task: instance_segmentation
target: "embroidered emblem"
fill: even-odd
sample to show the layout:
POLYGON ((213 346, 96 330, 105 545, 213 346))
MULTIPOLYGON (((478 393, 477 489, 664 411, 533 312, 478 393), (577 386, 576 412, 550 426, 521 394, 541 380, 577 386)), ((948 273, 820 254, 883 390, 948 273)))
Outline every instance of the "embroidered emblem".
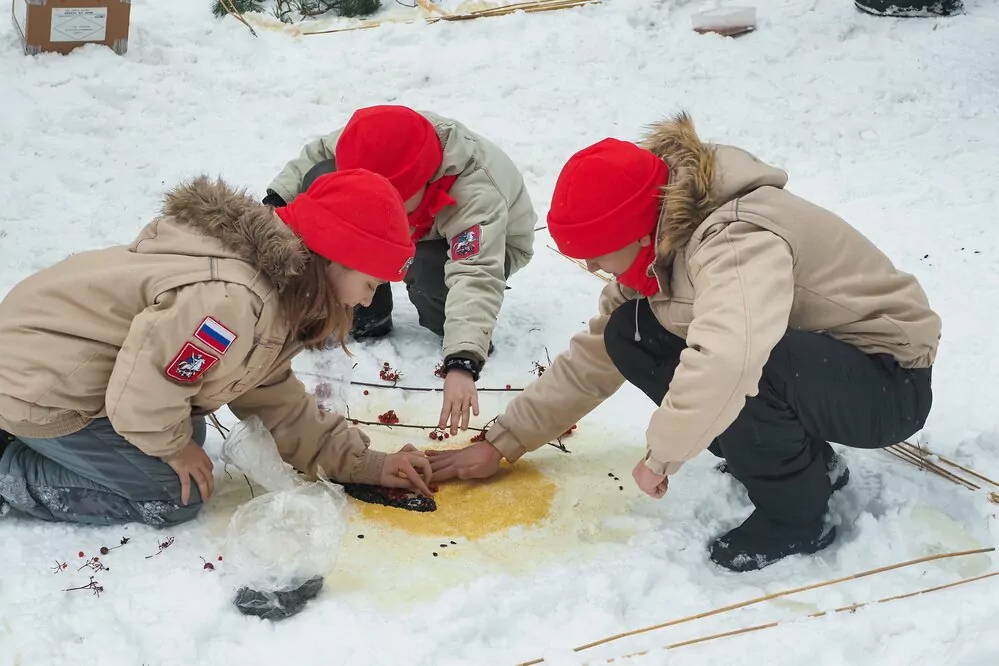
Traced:
POLYGON ((166 367, 165 372, 168 377, 180 382, 189 383, 196 381, 219 361, 218 357, 202 350, 186 341, 182 349, 166 367))
POLYGON ((477 224, 454 237, 451 242, 451 258, 455 261, 466 259, 475 256, 480 252, 481 246, 481 240, 480 225, 477 224))
POLYGON ((208 346, 212 349, 220 354, 225 354, 238 336, 228 329, 212 317, 207 317, 195 332, 194 337, 208 346))

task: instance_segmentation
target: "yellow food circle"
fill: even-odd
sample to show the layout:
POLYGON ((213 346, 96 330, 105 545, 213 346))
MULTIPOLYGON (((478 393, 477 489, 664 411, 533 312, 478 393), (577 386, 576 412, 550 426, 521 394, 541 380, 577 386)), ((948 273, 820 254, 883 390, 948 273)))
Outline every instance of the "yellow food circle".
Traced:
POLYGON ((532 527, 544 521, 550 514, 557 486, 530 463, 522 460, 512 467, 504 462, 499 472, 489 479, 482 481, 454 481, 442 483, 435 497, 438 509, 433 512, 417 512, 351 500, 359 509, 363 520, 419 535, 455 535, 472 541, 514 527, 532 527))

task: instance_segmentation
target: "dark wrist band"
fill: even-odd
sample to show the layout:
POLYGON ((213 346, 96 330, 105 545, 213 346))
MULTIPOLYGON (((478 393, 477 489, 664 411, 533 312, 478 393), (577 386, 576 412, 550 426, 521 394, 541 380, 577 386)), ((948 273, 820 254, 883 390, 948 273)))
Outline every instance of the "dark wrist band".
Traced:
POLYGON ((445 359, 443 366, 446 373, 454 369, 459 369, 467 372, 472 375, 473 381, 478 381, 482 367, 482 363, 476 361, 468 358, 456 356, 452 356, 445 359))

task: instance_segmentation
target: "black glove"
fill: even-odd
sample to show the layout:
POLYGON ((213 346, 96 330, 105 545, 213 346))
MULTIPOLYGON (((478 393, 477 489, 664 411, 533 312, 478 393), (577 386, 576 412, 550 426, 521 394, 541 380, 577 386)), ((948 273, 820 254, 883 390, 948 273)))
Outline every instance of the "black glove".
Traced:
POLYGON ((288 206, 287 204, 281 196, 268 188, 267 194, 262 201, 263 204, 269 206, 276 208, 288 206))

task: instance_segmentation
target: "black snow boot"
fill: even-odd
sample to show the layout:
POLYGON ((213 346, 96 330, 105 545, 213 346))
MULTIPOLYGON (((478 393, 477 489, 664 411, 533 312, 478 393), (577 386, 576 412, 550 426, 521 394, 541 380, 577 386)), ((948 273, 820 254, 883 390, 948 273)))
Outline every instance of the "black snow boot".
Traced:
MULTIPOLYGON (((823 459, 825 459, 826 467, 830 480, 832 492, 837 492, 843 488, 848 484, 850 477, 850 470, 829 444, 825 442, 821 442, 823 459)), ((715 466, 715 470, 723 474, 730 474, 727 462, 724 461, 719 463, 715 466)))
POLYGON ((351 335, 355 340, 371 339, 383 337, 391 332, 393 328, 392 313, 394 304, 390 283, 384 283, 376 289, 371 305, 367 307, 356 307, 354 313, 354 320, 351 335))
POLYGON ((788 556, 798 554, 813 554, 831 545, 836 537, 836 527, 821 520, 805 525, 787 525, 776 523, 765 517, 757 509, 743 524, 712 541, 709 546, 710 559, 720 566, 735 572, 744 572, 762 569, 788 556))
POLYGON ((879 16, 894 17, 921 17, 950 16, 963 13, 963 0, 855 0, 855 6, 863 12, 879 16))

